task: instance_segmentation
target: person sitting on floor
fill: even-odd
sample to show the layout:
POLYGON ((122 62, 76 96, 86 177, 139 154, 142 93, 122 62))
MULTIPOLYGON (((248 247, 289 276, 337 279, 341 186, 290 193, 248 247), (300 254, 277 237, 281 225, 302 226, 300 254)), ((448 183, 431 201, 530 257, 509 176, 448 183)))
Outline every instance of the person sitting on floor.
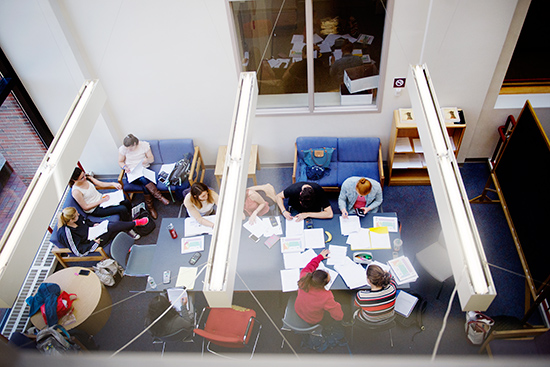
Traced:
POLYGON ((394 310, 396 295, 396 284, 390 273, 383 270, 380 266, 371 264, 366 268, 367 280, 371 287, 371 290, 362 290, 357 292, 355 300, 355 305, 360 308, 357 316, 362 320, 373 323, 380 322, 392 317, 394 314, 394 310))
POLYGON ((61 244, 70 249, 77 256, 85 256, 91 252, 94 252, 100 245, 107 244, 103 248, 108 255, 109 253, 110 242, 120 231, 129 231, 138 226, 144 226, 149 222, 148 218, 143 218, 132 221, 121 221, 108 223, 107 231, 98 237, 91 240, 88 239, 88 234, 90 227, 96 226, 100 223, 95 223, 86 218, 81 217, 75 207, 67 207, 62 210, 58 222, 58 237, 61 244))
POLYGON ((331 319, 324 320, 328 323, 332 323, 332 320, 341 321, 344 315, 340 304, 334 300, 334 297, 331 291, 325 289, 325 287, 330 281, 330 275, 323 270, 317 270, 320 262, 328 257, 329 250, 323 249, 321 253, 311 260, 306 267, 302 269, 298 283, 298 292, 295 304, 295 310, 299 317, 308 323, 312 325, 320 323, 323 319, 325 315, 325 311, 329 312, 331 319))
POLYGON ((214 227, 214 223, 203 217, 211 215, 215 213, 214 205, 217 205, 218 201, 218 194, 212 190, 206 185, 200 182, 195 182, 191 187, 189 192, 184 199, 184 204, 189 215, 195 219, 198 223, 212 228, 214 227))

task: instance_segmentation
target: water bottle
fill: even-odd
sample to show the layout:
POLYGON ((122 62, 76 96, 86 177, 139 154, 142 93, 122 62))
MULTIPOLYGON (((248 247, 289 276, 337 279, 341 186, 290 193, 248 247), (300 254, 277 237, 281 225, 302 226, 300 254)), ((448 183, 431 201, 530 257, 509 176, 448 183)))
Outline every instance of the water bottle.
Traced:
POLYGON ((173 239, 175 239, 179 236, 178 235, 172 223, 171 222, 168 226, 168 229, 170 234, 173 239))
POLYGON ((156 289, 157 287, 157 285, 154 279, 152 278, 154 277, 148 276, 147 281, 149 285, 152 289, 156 289))

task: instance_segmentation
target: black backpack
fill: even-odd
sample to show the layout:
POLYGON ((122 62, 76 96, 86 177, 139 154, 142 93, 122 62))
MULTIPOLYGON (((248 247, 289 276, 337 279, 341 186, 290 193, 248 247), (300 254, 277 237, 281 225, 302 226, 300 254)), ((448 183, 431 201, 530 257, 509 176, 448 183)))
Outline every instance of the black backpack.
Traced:
POLYGON ((136 233, 143 237, 151 233, 156 227, 155 221, 153 219, 150 214, 147 210, 142 208, 139 213, 135 218, 135 219, 139 219, 147 217, 150 221, 144 226, 135 227, 134 230, 136 233))
POLYGON ((192 155, 188 154, 186 157, 176 162, 174 167, 168 178, 169 185, 175 186, 179 186, 183 183, 187 181, 190 172, 192 155))
POLYGON ((413 341, 414 337, 425 329, 423 322, 423 314, 425 313, 427 306, 427 301, 423 297, 416 293, 408 292, 412 295, 418 298, 418 300, 408 318, 405 317, 396 313, 396 320, 401 326, 408 327, 417 326, 420 330, 412 336, 413 341))

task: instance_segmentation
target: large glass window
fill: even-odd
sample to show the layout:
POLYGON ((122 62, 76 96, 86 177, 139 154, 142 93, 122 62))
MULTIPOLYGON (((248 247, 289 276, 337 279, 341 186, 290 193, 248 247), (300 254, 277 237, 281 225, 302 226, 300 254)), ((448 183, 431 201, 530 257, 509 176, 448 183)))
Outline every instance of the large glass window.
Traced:
POLYGON ((258 75, 259 93, 258 108, 319 107, 354 106, 375 106, 377 101, 378 78, 385 18, 385 0, 257 0, 231 2, 243 71, 256 71, 258 75), (311 55, 307 52, 309 41, 311 55), (306 34, 313 34, 311 41, 306 34), (308 63, 308 56, 314 61, 308 63))

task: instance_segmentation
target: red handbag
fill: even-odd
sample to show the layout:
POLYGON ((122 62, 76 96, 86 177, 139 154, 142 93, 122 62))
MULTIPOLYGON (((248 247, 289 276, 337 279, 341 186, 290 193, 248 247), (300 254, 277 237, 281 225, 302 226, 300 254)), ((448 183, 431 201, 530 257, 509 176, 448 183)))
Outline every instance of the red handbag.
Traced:
MULTIPOLYGON (((76 300, 77 296, 76 294, 70 294, 63 290, 57 298, 57 305, 56 312, 59 320, 70 311, 72 307, 72 303, 76 300), (70 297, 74 296, 74 298, 70 297)), ((45 308, 45 304, 43 304, 40 309, 45 323, 48 324, 45 308)))

